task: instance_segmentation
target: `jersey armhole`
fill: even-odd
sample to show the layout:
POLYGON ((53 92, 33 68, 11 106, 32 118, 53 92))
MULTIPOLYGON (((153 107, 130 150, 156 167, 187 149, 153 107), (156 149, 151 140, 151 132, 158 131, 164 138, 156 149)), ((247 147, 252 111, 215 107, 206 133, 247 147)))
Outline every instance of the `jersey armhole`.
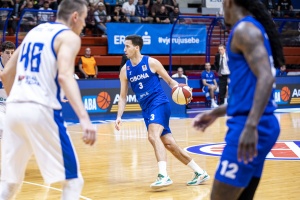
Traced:
POLYGON ((51 46, 52 52, 55 58, 56 59, 57 59, 57 55, 54 48, 54 43, 55 39, 58 35, 59 34, 64 31, 67 30, 71 30, 69 29, 63 29, 59 31, 53 36, 53 37, 51 41, 51 46))

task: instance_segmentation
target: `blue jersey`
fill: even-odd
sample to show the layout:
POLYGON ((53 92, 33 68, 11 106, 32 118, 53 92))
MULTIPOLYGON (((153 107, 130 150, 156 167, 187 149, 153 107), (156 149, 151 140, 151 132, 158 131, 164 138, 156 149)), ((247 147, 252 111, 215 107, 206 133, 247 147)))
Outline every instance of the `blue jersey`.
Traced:
POLYGON ((213 81, 215 78, 214 73, 212 71, 208 72, 206 70, 202 72, 201 76, 202 80, 205 79, 207 84, 214 85, 214 81, 213 81))
POLYGON ((136 97, 143 111, 150 108, 154 108, 164 103, 170 102, 169 101, 162 88, 160 82, 160 78, 159 80, 158 74, 152 72, 148 63, 149 56, 143 56, 143 57, 139 64, 135 66, 132 66, 131 62, 129 59, 126 63, 126 70, 127 78, 131 85, 131 87, 133 91, 136 95, 136 97))
MULTIPOLYGON (((268 37, 264 28, 257 20, 250 16, 247 16, 236 23, 233 28, 228 40, 227 49, 227 53, 228 57, 227 59, 230 70, 230 80, 228 88, 228 94, 229 98, 228 102, 227 113, 228 116, 244 115, 248 115, 252 106, 254 98, 255 89, 257 80, 256 76, 253 74, 244 56, 242 53, 235 53, 231 51, 230 47, 231 43, 235 30, 239 23, 244 22, 249 22, 255 25, 261 32, 264 39, 264 45, 268 54, 273 75, 275 76, 275 70, 273 62, 273 58, 269 41, 268 37)), ((263 113, 264 114, 271 114, 276 109, 276 105, 273 97, 274 89, 269 98, 268 103, 263 113)))

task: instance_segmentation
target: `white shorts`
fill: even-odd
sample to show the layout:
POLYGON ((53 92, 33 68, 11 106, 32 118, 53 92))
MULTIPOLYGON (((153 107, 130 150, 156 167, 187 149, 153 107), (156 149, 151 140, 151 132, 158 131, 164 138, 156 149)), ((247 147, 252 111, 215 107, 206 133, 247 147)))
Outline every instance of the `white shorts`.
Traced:
POLYGON ((1 167, 1 180, 13 183, 20 183, 24 178, 25 171, 28 161, 34 153, 38 165, 45 182, 49 184, 63 181, 67 179, 77 178, 81 176, 77 157, 62 117, 62 113, 60 110, 56 110, 34 103, 7 103, 6 118, 1 149, 2 158, 1 167))

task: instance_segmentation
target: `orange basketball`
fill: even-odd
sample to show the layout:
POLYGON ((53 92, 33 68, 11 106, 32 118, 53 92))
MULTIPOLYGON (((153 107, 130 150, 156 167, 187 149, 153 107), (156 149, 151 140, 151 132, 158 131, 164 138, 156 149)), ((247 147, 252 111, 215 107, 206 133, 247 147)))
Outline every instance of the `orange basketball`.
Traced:
POLYGON ((188 85, 184 84, 180 84, 172 88, 172 93, 171 91, 172 98, 174 102, 180 105, 184 105, 189 103, 192 97, 192 90, 188 85))
POLYGON ((99 107, 99 108, 103 109, 107 109, 109 107, 111 100, 111 99, 110 95, 106 92, 100 92, 97 97, 97 103, 99 107))
POLYGON ((285 86, 285 87, 282 88, 280 92, 280 96, 283 101, 288 101, 290 97, 290 93, 291 93, 289 88, 285 86))

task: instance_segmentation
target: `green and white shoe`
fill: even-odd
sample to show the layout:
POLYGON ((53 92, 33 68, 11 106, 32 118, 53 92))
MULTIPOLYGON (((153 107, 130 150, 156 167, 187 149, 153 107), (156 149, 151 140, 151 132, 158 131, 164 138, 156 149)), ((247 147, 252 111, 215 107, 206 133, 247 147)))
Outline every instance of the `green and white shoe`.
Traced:
POLYGON ((172 184, 173 182, 169 177, 169 176, 166 177, 160 174, 158 174, 158 176, 155 182, 150 185, 151 188, 154 189, 159 189, 163 187, 166 187, 172 184))
POLYGON ((203 172, 205 173, 199 174, 201 173, 194 172, 194 176, 192 180, 188 182, 187 181, 187 185, 192 186, 198 185, 208 180, 209 180, 210 176, 208 175, 206 171, 203 172))

